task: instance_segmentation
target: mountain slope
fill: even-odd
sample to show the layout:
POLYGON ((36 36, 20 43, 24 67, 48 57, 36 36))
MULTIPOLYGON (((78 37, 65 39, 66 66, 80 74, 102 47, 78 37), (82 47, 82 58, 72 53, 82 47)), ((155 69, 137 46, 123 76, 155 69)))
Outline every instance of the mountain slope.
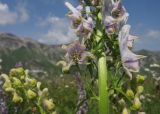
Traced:
POLYGON ((9 71, 9 69, 14 67, 17 63, 21 62, 25 68, 30 69, 32 69, 32 71, 38 73, 42 73, 44 76, 43 72, 44 73, 47 75, 55 75, 59 74, 60 70, 60 69, 54 64, 62 58, 61 56, 63 52, 60 46, 57 46, 45 45, 32 40, 23 39, 11 34, 5 33, 1 33, 0 36, 0 57, 2 60, 2 64, 1 62, 2 67, 2 71, 7 72, 9 71))

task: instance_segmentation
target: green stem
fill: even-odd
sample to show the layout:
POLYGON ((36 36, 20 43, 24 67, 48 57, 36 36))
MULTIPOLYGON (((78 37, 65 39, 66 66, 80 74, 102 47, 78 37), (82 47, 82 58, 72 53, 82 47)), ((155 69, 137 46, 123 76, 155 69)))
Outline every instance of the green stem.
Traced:
POLYGON ((106 61, 106 57, 104 53, 103 56, 99 58, 98 63, 98 67, 99 83, 99 114, 109 114, 109 99, 108 94, 107 79, 107 70, 106 61))
POLYGON ((40 98, 38 98, 37 106, 39 110, 40 114, 46 114, 42 107, 41 108, 40 102, 40 98))
POLYGON ((130 98, 128 97, 127 96, 124 92, 117 88, 114 88, 115 90, 121 94, 129 101, 130 105, 132 105, 133 104, 130 98))

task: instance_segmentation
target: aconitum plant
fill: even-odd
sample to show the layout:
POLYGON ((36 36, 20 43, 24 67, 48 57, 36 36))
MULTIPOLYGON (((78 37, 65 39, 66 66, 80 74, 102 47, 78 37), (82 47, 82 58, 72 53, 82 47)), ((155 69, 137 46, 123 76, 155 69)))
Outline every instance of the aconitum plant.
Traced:
POLYGON ((78 92, 79 98, 77 107, 76 114, 87 114, 90 107, 87 102, 91 100, 97 100, 98 106, 99 114, 130 114, 137 113, 139 114, 144 113, 142 100, 140 98, 143 94, 144 87, 142 85, 145 78, 142 75, 138 74, 140 67, 140 59, 144 58, 144 56, 136 54, 132 52, 133 44, 137 37, 133 35, 130 35, 130 31, 131 25, 126 24, 129 16, 129 14, 123 5, 121 0, 80 0, 78 7, 74 7, 71 3, 67 2, 65 4, 69 11, 67 15, 71 22, 71 26, 75 33, 79 39, 71 44, 62 47, 66 50, 66 55, 63 61, 58 62, 58 65, 62 65, 62 71, 66 73, 72 73, 76 78, 78 86, 78 92), (90 81, 91 88, 98 87, 98 92, 94 90, 93 94, 87 94, 88 90, 85 90, 85 83, 82 83, 82 76, 86 75, 91 77, 91 81, 88 80, 88 84, 90 81))
POLYGON ((5 96, 7 97, 6 102, 1 103, 1 110, 2 114, 43 114, 56 114, 55 107, 55 105, 53 99, 50 99, 48 88, 43 88, 42 90, 41 83, 42 82, 39 82, 35 79, 30 77, 29 75, 29 71, 27 70, 25 70, 21 67, 17 67, 19 68, 15 68, 11 69, 9 75, 5 74, 1 74, 0 79, 3 80, 3 84, 2 86, 4 93, 5 96))

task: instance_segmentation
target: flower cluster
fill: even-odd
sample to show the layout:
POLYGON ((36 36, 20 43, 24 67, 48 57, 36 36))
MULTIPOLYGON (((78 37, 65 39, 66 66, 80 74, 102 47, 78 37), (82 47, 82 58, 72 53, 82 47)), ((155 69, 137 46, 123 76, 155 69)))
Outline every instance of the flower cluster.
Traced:
POLYGON ((133 46, 134 40, 138 39, 136 38, 138 37, 129 34, 130 28, 131 28, 130 25, 126 24, 127 20, 129 15, 124 7, 121 2, 121 0, 106 0, 105 4, 104 15, 105 16, 104 23, 106 29, 106 33, 107 31, 108 35, 113 34, 117 34, 118 36, 119 45, 123 66, 127 74, 132 78, 132 73, 130 72, 138 72, 140 68, 139 65, 139 60, 145 56, 139 55, 134 54, 131 50, 133 46))
POLYGON ((108 35, 113 34, 118 34, 119 30, 120 30, 124 23, 126 23, 127 20, 129 15, 126 11, 127 10, 123 7, 125 6, 122 6, 121 0, 107 0, 105 1, 104 16, 104 25, 106 29, 106 33, 107 31, 108 35))
POLYGON ((75 31, 75 32, 78 36, 82 36, 83 37, 89 35, 91 31, 92 33, 94 26, 94 24, 92 19, 89 15, 90 11, 90 9, 88 6, 85 10, 85 6, 84 8, 83 5, 80 5, 76 7, 76 8, 71 5, 70 3, 66 2, 65 4, 69 9, 71 12, 68 13, 68 16, 71 20, 72 26, 75 31), (84 15, 83 13, 86 9, 88 14, 84 15))
MULTIPOLYGON (((135 90, 131 89, 127 89, 126 91, 126 95, 130 100, 131 98, 131 100, 133 104, 130 109, 133 110, 138 110, 140 114, 141 113, 143 112, 141 112, 142 108, 142 103, 143 99, 140 98, 143 96, 144 88, 141 84, 143 83, 145 79, 144 76, 138 75, 136 78, 136 80, 137 86, 135 90)), ((125 105, 124 110, 127 109, 129 113, 130 111, 125 105)), ((128 113, 123 113, 126 114, 130 114, 128 113)))
POLYGON ((40 87, 41 83, 42 82, 37 82, 37 80, 33 78, 30 78, 29 73, 28 75, 28 70, 25 70, 21 67, 17 67, 19 68, 15 68, 11 69, 9 75, 5 74, 2 74, 1 77, 4 81, 3 85, 2 87, 6 94, 8 94, 12 99, 12 101, 11 102, 15 104, 15 106, 23 105, 24 104, 28 104, 26 107, 24 106, 22 110, 26 110, 25 108, 26 108, 35 113, 40 113, 42 114, 44 112, 51 113, 55 114, 55 104, 54 104, 52 99, 49 99, 49 95, 47 87, 46 89, 45 87, 42 91, 40 87))

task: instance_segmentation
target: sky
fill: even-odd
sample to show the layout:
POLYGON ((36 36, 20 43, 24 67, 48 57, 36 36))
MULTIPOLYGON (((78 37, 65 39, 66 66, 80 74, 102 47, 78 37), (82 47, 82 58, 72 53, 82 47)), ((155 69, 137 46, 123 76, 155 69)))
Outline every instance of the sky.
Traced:
MULTIPOLYGON (((27 38, 34 38, 32 39, 37 40, 40 42, 50 44, 59 44, 68 43, 76 39, 76 37, 73 31, 70 27, 70 22, 66 16, 67 11, 69 10, 64 6, 64 1, 68 1, 74 5, 75 6, 79 5, 78 4, 77 0, 0 0, 0 32, 5 32, 15 34, 15 35, 27 38)), ((123 0, 123 3, 125 7, 129 13, 129 19, 127 23, 131 25, 132 26, 131 30, 131 34, 136 35, 140 38, 135 42, 135 50, 144 49, 156 51, 160 51, 160 0, 123 0)))

